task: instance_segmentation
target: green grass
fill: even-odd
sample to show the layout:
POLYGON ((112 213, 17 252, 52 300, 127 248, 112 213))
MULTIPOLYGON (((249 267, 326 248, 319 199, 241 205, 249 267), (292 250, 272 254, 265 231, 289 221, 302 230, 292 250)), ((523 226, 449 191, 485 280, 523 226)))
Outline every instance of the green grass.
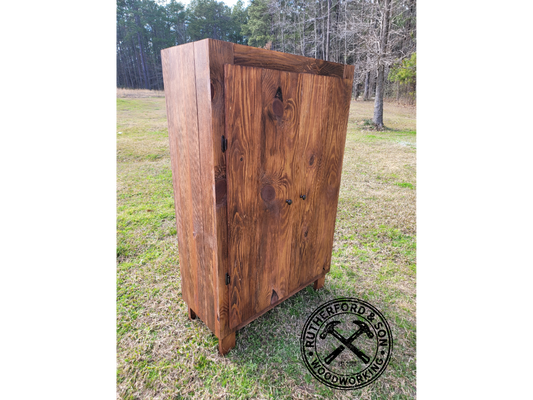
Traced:
POLYGON ((395 398, 410 399, 416 397, 416 258, 415 185, 408 182, 416 182, 415 146, 399 142, 416 143, 414 110, 385 104, 385 124, 392 130, 380 132, 367 131, 363 121, 372 115, 372 103, 353 102, 350 114, 331 268, 323 290, 316 292, 309 286, 237 332, 236 346, 225 358, 218 355, 216 338, 201 320, 188 321, 186 304, 181 299, 180 274, 164 98, 147 96, 117 99, 117 398, 122 399, 194 399, 217 398, 240 399, 258 398, 263 399, 351 398, 372 399, 395 398), (374 384, 355 392, 335 391, 316 381, 302 364, 299 351, 299 336, 307 316, 321 303, 342 296, 358 297, 375 305, 389 321, 394 337, 393 357, 385 372, 374 384))
POLYGON ((395 183, 398 186, 404 188, 414 189, 414 188, 413 184, 405 182, 400 182, 398 183, 399 182, 395 183))

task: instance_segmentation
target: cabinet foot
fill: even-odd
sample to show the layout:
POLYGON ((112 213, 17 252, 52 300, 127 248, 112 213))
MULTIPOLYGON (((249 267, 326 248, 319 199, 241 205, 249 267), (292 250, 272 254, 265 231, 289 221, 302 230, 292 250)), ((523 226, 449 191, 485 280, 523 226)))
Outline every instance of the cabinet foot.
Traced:
POLYGON ((189 320, 193 320, 197 317, 194 311, 189 307, 188 308, 188 316, 189 320))
POLYGON ((322 277, 316 280, 313 285, 313 289, 316 291, 320 289, 324 286, 325 280, 325 276, 322 276, 322 277))
POLYGON ((233 333, 223 338, 219 338, 219 343, 218 347, 220 355, 224 355, 228 353, 231 349, 235 347, 236 335, 234 331, 233 333))

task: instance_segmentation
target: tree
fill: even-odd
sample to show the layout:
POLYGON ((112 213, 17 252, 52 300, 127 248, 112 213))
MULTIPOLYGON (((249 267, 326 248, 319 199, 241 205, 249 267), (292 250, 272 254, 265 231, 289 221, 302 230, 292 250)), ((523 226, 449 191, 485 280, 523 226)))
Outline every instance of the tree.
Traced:
POLYGON ((400 93, 400 85, 403 85, 407 90, 409 96, 414 97, 416 89, 416 52, 411 55, 411 57, 403 60, 392 68, 389 73, 389 80, 392 82, 398 82, 398 87, 397 96, 399 99, 400 93))
POLYGON ((222 2, 218 2, 215 0, 193 0, 189 5, 187 12, 187 29, 189 41, 196 41, 206 38, 210 38, 220 40, 229 40, 231 19, 231 9, 222 2))
POLYGON ((389 30, 391 7, 391 0, 381 0, 380 9, 381 16, 380 35, 380 39, 378 44, 377 71, 377 78, 373 122, 379 130, 384 128, 383 121, 383 101, 384 93, 385 71, 385 65, 384 58, 387 53, 387 49, 389 34, 389 30))
POLYGON ((403 68, 416 71, 416 56, 409 58, 416 52, 416 0, 252 0, 248 7, 240 0, 231 8, 217 0, 193 0, 187 7, 175 0, 171 0, 166 4, 161 0, 117 0, 117 85, 121 87, 163 89, 160 53, 161 49, 205 38, 211 38, 263 48, 269 41, 273 50, 355 65, 354 86, 356 96, 361 89, 364 101, 375 96, 375 120, 378 127, 383 125, 383 100, 394 96, 413 99, 416 88, 416 73, 409 82, 405 80, 403 68), (409 60, 410 66, 404 65, 404 60, 409 60))
POLYGON ((244 6, 243 0, 238 0, 231 10, 231 21, 230 30, 231 28, 230 38, 229 38, 231 42, 241 44, 247 44, 245 36, 243 32, 243 26, 247 25, 248 19, 248 10, 244 6))
POLYGON ((273 36, 271 33, 271 19, 267 2, 266 0, 252 0, 247 10, 248 14, 248 19, 246 23, 242 25, 242 33, 247 40, 248 45, 256 47, 262 47, 269 41, 273 40, 273 36))

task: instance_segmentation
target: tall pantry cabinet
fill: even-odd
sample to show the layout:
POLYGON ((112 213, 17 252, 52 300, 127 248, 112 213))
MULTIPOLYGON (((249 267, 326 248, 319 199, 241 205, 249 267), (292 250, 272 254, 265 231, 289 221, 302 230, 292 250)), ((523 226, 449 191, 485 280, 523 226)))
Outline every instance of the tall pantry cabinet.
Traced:
POLYGON ((180 261, 183 300, 188 304, 190 318, 200 317, 219 339, 219 351, 223 355, 236 345, 234 332, 308 285, 320 288, 330 267, 335 222, 354 70, 352 66, 209 39, 162 50, 162 57, 180 261))

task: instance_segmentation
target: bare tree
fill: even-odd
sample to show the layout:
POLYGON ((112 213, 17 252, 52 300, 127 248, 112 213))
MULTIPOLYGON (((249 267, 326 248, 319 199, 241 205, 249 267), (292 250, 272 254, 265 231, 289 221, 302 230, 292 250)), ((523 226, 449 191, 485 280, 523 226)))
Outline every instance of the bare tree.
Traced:
POLYGON ((382 0, 380 4, 381 21, 380 28, 380 37, 376 64, 377 66, 377 72, 376 93, 375 98, 373 122, 379 130, 384 128, 383 121, 383 103, 384 93, 385 71, 385 58, 388 53, 387 51, 387 47, 389 35, 389 31, 391 8, 391 0, 382 0))

